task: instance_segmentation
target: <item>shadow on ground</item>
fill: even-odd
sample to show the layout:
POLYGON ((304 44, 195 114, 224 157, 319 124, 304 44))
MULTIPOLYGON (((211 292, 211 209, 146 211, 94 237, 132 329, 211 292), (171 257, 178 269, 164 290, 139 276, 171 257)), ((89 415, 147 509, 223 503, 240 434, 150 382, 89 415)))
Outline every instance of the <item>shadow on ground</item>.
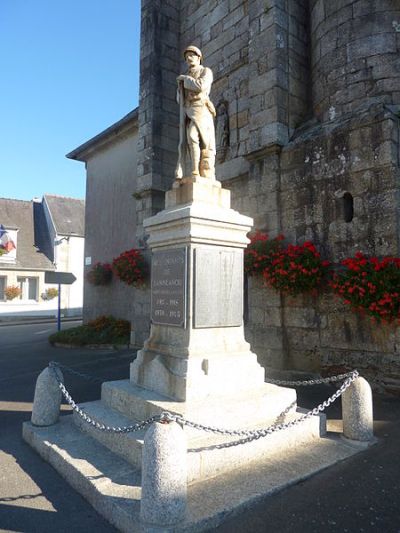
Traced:
MULTIPOLYGON (((21 359, 16 358, 14 364, 8 359, 7 374, 3 374, 0 379, 0 531, 18 531, 26 533, 65 533, 63 532, 86 533, 94 528, 98 532, 111 532, 115 529, 99 516, 84 499, 68 485, 64 481, 52 467, 44 461, 22 440, 22 422, 30 419, 30 413, 38 367, 45 367, 49 360, 55 359, 80 371, 104 380, 125 379, 129 376, 129 364, 135 355, 128 351, 104 352, 90 350, 60 350, 46 346, 46 352, 39 357, 25 358, 22 370, 21 359)), ((80 402, 94 400, 100 397, 100 384, 65 374, 65 381, 74 399, 80 402)), ((70 412, 68 406, 63 406, 62 415, 70 412)))

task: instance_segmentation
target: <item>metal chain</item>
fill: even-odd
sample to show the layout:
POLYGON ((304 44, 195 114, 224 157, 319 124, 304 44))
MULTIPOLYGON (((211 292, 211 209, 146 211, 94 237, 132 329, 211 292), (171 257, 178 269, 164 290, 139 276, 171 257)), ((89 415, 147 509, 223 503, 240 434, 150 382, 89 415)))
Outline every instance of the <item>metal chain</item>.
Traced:
MULTIPOLYGON (((221 445, 221 447, 225 447, 237 445, 261 438, 276 432, 296 426, 307 419, 322 412, 344 393, 344 392, 359 375, 357 370, 350 372, 348 377, 337 391, 326 400, 300 417, 287 423, 274 424, 266 428, 255 430, 231 429, 212 427, 187 420, 183 417, 169 412, 165 412, 133 425, 121 427, 108 426, 87 415, 73 400, 56 371, 59 364, 52 362, 48 367, 53 370, 54 376, 65 399, 71 407, 85 422, 99 430, 112 433, 128 433, 142 430, 154 422, 160 422, 165 423, 174 422, 194 429, 213 433, 223 435, 245 437, 237 441, 221 445)), ((288 412, 290 405, 281 414, 278 418, 288 412)))
MULTIPOLYGON (((312 416, 317 415, 322 412, 333 403, 336 399, 340 397, 343 393, 359 375, 358 371, 351 372, 351 376, 347 378, 340 388, 331 396, 326 400, 300 417, 287 423, 273 425, 263 429, 255 430, 233 430, 223 429, 211 426, 207 426, 186 420, 178 415, 172 415, 173 418, 166 419, 173 420, 179 423, 202 431, 211 432, 223 435, 240 436, 251 437, 252 440, 264 437, 275 432, 289 428, 299 424, 312 416)), ((170 413, 165 413, 166 416, 170 416, 170 413)))
POLYGON ((284 386, 309 386, 319 384, 325 384, 344 380, 352 376, 353 372, 349 372, 347 373, 341 374, 334 376, 323 378, 313 379, 301 381, 294 381, 278 380, 266 377, 266 382, 277 385, 284 386))
POLYGON ((54 367, 64 371, 72 375, 75 375, 86 380, 98 383, 103 383, 104 380, 84 373, 79 372, 69 367, 57 362, 53 361, 49 362, 49 367, 54 367))

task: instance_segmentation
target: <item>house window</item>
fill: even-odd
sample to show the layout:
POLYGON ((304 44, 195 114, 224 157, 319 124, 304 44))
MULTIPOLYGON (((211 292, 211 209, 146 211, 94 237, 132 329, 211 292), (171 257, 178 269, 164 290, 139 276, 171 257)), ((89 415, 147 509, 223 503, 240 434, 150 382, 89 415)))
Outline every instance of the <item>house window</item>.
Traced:
POLYGON ((23 278, 18 276, 17 280, 21 291, 20 299, 25 300, 38 301, 38 278, 32 277, 27 277, 23 278))
POLYGON ((0 276, 0 301, 4 300, 6 299, 5 294, 6 282, 7 278, 4 276, 0 276))

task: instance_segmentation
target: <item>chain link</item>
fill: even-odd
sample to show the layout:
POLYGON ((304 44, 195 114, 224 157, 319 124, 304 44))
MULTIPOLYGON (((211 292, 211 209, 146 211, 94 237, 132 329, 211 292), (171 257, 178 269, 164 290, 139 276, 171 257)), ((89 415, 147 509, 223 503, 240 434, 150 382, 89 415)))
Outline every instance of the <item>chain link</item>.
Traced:
POLYGON ((352 376, 353 372, 349 372, 347 373, 341 374, 334 376, 323 378, 314 379, 299 381, 291 381, 279 380, 266 377, 266 382, 277 385, 282 386, 309 386, 319 384, 324 384, 341 381, 346 379, 352 376))
MULTIPOLYGON (((190 421, 179 415, 168 412, 163 412, 150 418, 133 425, 121 427, 108 426, 87 415, 74 401, 64 385, 56 370, 60 365, 53 362, 48 365, 53 370, 55 378, 64 397, 73 410, 87 423, 92 426, 101 431, 112 433, 128 433, 142 430, 153 423, 158 422, 166 423, 173 422, 198 430, 226 436, 231 436, 242 437, 241 439, 231 442, 215 446, 218 447, 228 447, 246 443, 269 435, 273 433, 293 427, 313 416, 315 416, 322 412, 341 396, 359 375, 357 370, 350 372, 341 387, 326 400, 314 408, 298 418, 286 423, 276 423, 266 428, 254 430, 230 429, 209 426, 190 421)), ((278 419, 287 414, 290 410, 291 406, 289 406, 279 415, 278 419)))
POLYGON ((250 437, 250 440, 254 440, 268 435, 278 431, 290 428, 300 423, 313 416, 317 415, 322 412, 333 403, 336 399, 340 397, 343 393, 359 375, 358 371, 354 370, 351 374, 344 382, 340 388, 331 396, 326 400, 300 417, 287 423, 277 424, 258 430, 231 430, 208 426, 186 420, 178 415, 175 415, 175 421, 179 423, 195 429, 225 435, 250 437))

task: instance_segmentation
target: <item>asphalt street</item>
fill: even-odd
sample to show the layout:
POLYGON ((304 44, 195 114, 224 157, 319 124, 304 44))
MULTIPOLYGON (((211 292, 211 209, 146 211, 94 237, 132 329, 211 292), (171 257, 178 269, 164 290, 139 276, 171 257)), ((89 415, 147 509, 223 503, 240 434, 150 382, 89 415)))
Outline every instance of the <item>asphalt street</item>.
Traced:
MULTIPOLYGON (((374 394, 374 433, 378 441, 366 450, 304 481, 260 502, 250 510, 229 519, 215 531, 219 533, 339 533, 400 533, 400 398, 374 394)), ((335 390, 331 385, 320 385, 312 387, 297 388, 299 406, 311 409, 329 397, 335 390)), ((341 403, 339 399, 326 411, 329 421, 328 426, 335 430, 341 429, 341 403)))
MULTIPOLYGON (((47 366, 49 361, 56 360, 77 370, 107 380, 127 378, 129 370, 129 364, 133 357, 129 351, 68 349, 50 347, 47 337, 56 330, 56 324, 42 324, 0 326, 0 528, 0 532, 47 533, 86 533, 92 529, 98 532, 111 532, 115 530, 92 509, 90 505, 63 480, 52 467, 42 460, 22 439, 21 434, 22 422, 30 419, 30 415, 36 379, 39 373, 47 366)), ((66 384, 78 401, 85 401, 99 399, 101 385, 65 375, 66 384)), ((75 326, 79 323, 70 322, 63 324, 63 328, 75 326)), ((62 413, 69 413, 69 407, 62 405, 62 413)))
MULTIPOLYGON (((106 522, 45 462, 21 439, 22 421, 29 420, 36 378, 50 360, 56 360, 79 371, 105 380, 126 379, 133 353, 129 351, 67 349, 50 347, 47 336, 57 327, 53 324, 0 326, 0 531, 30 533, 85 533, 93 529, 99 532, 116 531, 106 522)), ((299 484, 260 502, 252 509, 230 518, 216 530, 222 533, 268 533, 373 532, 400 533, 400 398, 374 395, 376 444, 365 451, 299 484)), ((100 385, 65 374, 66 386, 78 402, 99 399, 100 385)), ((329 385, 298 390, 299 405, 310 408, 327 398, 335 389, 329 385)), ((341 418, 340 402, 336 402, 327 413, 333 424, 341 418)), ((62 414, 69 413, 69 407, 63 405, 62 414)), ((72 327, 77 323, 67 323, 62 327, 72 327)))

